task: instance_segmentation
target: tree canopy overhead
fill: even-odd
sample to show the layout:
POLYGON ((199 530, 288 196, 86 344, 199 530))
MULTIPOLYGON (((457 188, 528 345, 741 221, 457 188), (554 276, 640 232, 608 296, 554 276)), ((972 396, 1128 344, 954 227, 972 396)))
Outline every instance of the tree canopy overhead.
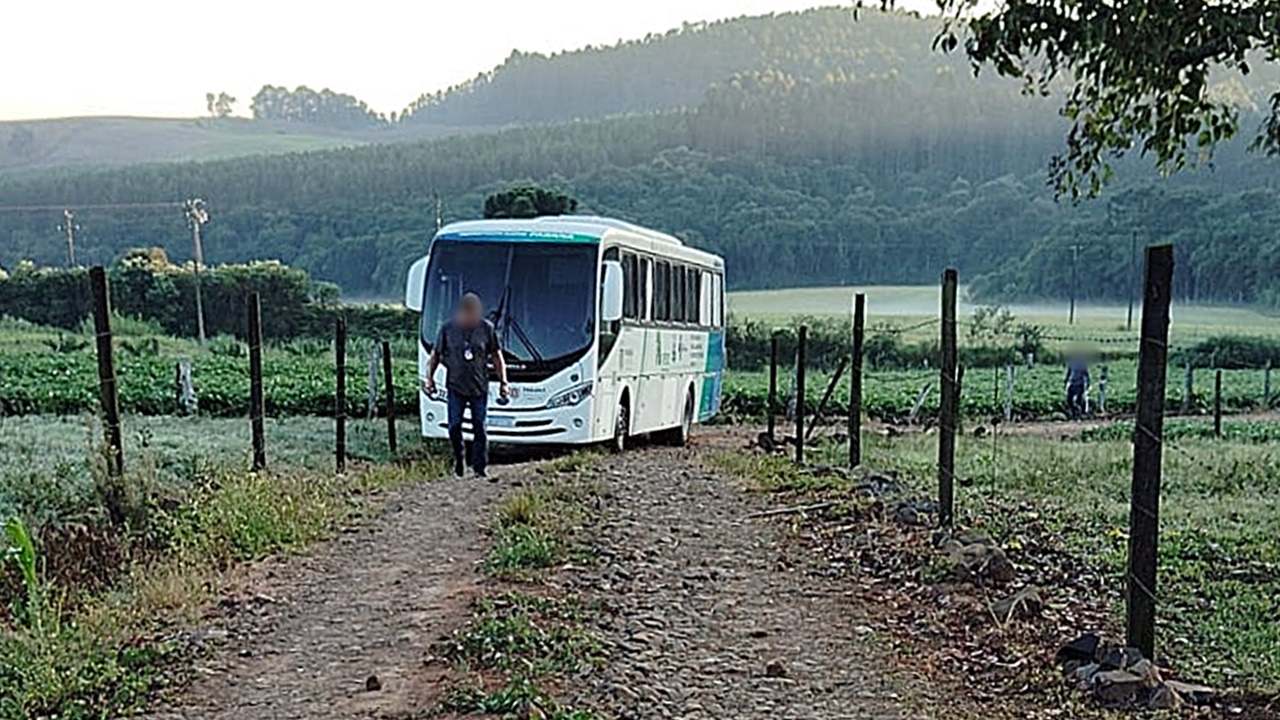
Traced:
MULTIPOLYGON (((944 50, 958 47, 963 32, 965 52, 979 66, 991 66, 1001 75, 1022 79, 1030 91, 1047 93, 1059 83, 1068 89, 1062 112, 1072 123, 1064 151, 1055 158, 1049 171, 1059 193, 1074 196, 1097 194, 1111 174, 1110 161, 1134 148, 1154 158, 1157 167, 1166 174, 1207 158, 1218 143, 1234 136, 1240 126, 1240 99, 1215 90, 1211 82, 1220 71, 1247 76, 1258 63, 1275 61, 1280 50, 1280 1, 1268 0, 1006 0, 990 11, 972 13, 978 0, 939 0, 939 6, 953 21, 938 39, 944 50)), ((1270 96, 1270 107, 1253 145, 1273 155, 1280 151, 1280 90, 1270 96)))
POLYGON ((549 190, 530 184, 523 184, 488 196, 484 203, 483 213, 485 219, 530 219, 539 217, 565 215, 575 213, 579 202, 563 192, 549 190))

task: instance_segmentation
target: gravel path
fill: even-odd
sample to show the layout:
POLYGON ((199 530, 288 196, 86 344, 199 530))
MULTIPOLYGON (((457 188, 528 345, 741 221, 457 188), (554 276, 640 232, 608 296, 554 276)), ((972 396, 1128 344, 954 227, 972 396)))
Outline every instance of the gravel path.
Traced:
POLYGON ((604 608, 601 631, 611 652, 607 666, 589 676, 574 702, 603 711, 618 720, 637 718, 916 718, 936 716, 916 710, 932 703, 883 668, 893 666, 877 649, 850 598, 840 586, 802 573, 781 558, 780 521, 745 517, 768 505, 705 468, 706 446, 683 449, 649 448, 606 462, 602 478, 613 498, 598 537, 601 562, 572 581, 585 595, 598 599, 604 608))
POLYGON ((422 662, 428 646, 442 635, 465 622, 480 577, 473 568, 488 544, 482 529, 491 518, 488 506, 523 469, 510 467, 498 470, 507 481, 498 486, 472 479, 425 482, 391 494, 382 517, 317 549, 310 555, 277 561, 255 568, 234 595, 220 604, 210 626, 196 636, 210 646, 209 658, 199 663, 196 682, 182 694, 181 704, 150 716, 156 720, 199 718, 232 720, 402 717, 430 704, 439 684, 422 662), (381 689, 370 691, 366 685, 374 675, 381 689))

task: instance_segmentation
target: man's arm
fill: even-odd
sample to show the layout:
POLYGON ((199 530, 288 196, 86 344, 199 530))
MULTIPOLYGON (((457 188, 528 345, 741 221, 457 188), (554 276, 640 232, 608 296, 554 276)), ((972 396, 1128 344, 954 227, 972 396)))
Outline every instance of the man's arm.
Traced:
POLYGON ((441 362, 446 340, 446 328, 442 326, 432 350, 428 365, 427 376, 424 382, 425 388, 429 396, 434 396, 437 391, 435 380, 435 376, 441 362))
POLYGON ((439 350, 433 349, 428 363, 427 374, 425 381, 425 388, 427 393, 432 396, 436 394, 436 384, 434 379, 440 363, 439 350))
POLYGON ((510 393, 508 379, 507 368, 501 345, 501 341, 495 329, 490 325, 490 337, 489 350, 494 366, 497 371, 499 379, 500 387, 499 391, 500 397, 507 398, 510 393))

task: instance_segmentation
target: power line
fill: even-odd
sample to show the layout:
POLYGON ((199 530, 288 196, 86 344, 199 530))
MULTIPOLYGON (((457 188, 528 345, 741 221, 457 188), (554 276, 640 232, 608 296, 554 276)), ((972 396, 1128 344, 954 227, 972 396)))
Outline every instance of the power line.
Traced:
POLYGON ((0 213, 7 212, 25 212, 64 211, 69 208, 73 208, 78 211, 91 210, 138 209, 150 209, 183 207, 185 203, 175 201, 171 202, 120 203, 100 204, 72 204, 50 205, 0 206, 0 213))

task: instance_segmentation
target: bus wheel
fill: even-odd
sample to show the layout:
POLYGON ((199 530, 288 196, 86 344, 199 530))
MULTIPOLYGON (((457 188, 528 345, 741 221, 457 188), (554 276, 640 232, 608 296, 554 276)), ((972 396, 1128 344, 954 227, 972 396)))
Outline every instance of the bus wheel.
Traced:
POLYGON ((616 453, 621 453, 625 451, 627 446, 630 433, 630 414, 629 403, 625 400, 619 404, 615 425, 614 435, 609 448, 616 453))
POLYGON ((694 398, 692 388, 687 395, 681 418, 681 423, 676 427, 664 432, 661 439, 665 444, 676 447, 683 447, 687 444, 692 432, 694 413, 694 398))

